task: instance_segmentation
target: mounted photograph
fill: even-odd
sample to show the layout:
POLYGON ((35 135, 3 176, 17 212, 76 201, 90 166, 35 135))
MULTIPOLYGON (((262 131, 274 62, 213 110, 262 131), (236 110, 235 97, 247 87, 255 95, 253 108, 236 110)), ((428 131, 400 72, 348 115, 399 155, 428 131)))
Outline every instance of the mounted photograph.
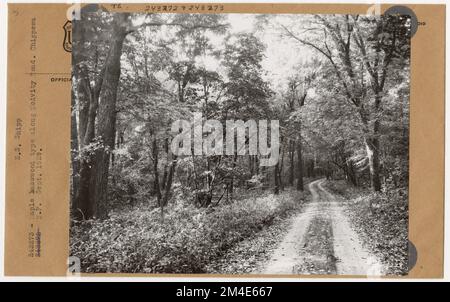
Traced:
POLYGON ((72 86, 71 94, 70 259, 79 264, 80 273, 188 274, 290 276, 298 275, 399 276, 408 274, 409 169, 411 18, 407 15, 196 13, 131 13, 92 9, 88 4, 71 24, 72 86))

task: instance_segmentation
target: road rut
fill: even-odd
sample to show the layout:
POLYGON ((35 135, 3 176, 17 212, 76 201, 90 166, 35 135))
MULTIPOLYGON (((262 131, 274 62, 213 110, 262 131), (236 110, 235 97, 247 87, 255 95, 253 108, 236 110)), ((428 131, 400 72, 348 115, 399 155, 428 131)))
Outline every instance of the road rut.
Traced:
POLYGON ((312 195, 312 201, 305 207, 304 211, 293 218, 291 226, 280 244, 274 252, 262 273, 275 275, 306 274, 330 274, 364 276, 378 276, 383 274, 383 267, 380 261, 367 249, 363 245, 358 235, 352 228, 348 218, 342 207, 342 202, 323 187, 325 178, 309 183, 309 189, 312 195))

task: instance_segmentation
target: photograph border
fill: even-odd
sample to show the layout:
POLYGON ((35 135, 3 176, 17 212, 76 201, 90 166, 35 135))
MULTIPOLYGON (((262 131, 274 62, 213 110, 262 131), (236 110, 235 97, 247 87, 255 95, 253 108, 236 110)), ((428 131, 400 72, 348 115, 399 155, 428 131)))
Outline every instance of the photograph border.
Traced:
MULTIPOLYGON (((67 11, 70 6, 65 4, 9 4, 8 60, 6 173, 5 250, 4 266, 6 275, 13 276, 25 275, 66 276, 69 243, 70 107, 70 83, 52 82, 50 74, 36 77, 39 88, 38 128, 37 141, 44 151, 43 186, 44 214, 39 223, 44 238, 43 255, 39 259, 27 257, 28 236, 30 220, 27 200, 29 169, 26 162, 14 160, 16 144, 15 131, 18 118, 26 119, 30 115, 27 101, 29 94, 29 40, 31 19, 35 17, 39 25, 40 48, 37 53, 40 68, 52 74, 70 74, 71 56, 63 47, 64 31, 62 27, 67 21, 67 11)), ((439 278, 443 276, 444 217, 444 139, 445 43, 445 5, 418 5, 406 5, 414 11, 420 24, 411 41, 410 128, 409 228, 410 241, 417 251, 417 262, 405 278, 439 278)), ((366 13, 372 6, 365 4, 275 4, 265 3, 237 4, 213 3, 224 7, 218 13, 230 13, 351 14, 366 13)), ((365 276, 317 275, 272 275, 164 274, 128 274, 120 273, 86 274, 80 276, 137 277, 221 277, 244 278, 348 278, 365 276)), ((204 6, 208 3, 156 3, 152 4, 102 4, 108 11, 123 12, 161 12, 148 10, 166 5, 204 6)), ((30 147, 24 130, 22 146, 25 154, 30 147)), ((394 4, 381 4, 382 13, 394 4)))

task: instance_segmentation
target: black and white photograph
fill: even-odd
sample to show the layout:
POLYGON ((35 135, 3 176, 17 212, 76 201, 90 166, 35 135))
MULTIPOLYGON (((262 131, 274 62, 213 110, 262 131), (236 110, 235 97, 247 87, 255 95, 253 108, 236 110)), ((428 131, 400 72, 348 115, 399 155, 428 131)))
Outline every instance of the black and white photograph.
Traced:
POLYGON ((290 14, 180 13, 133 13, 92 10, 87 6, 72 23, 72 64, 70 212, 70 256, 79 263, 81 273, 189 274, 286 276, 291 275, 403 276, 408 273, 408 236, 410 60, 411 19, 405 15, 290 14))

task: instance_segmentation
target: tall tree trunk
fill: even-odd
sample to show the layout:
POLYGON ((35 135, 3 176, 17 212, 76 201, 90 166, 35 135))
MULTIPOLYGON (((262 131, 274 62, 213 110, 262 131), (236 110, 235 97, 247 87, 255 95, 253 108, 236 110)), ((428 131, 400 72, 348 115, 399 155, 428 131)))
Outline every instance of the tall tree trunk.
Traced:
POLYGON ((292 187, 294 185, 295 173, 294 159, 295 153, 295 142, 291 141, 290 144, 290 164, 289 179, 289 183, 292 187))
POLYGON ((365 142, 366 148, 367 153, 369 161, 370 174, 372 189, 377 192, 381 191, 380 171, 379 150, 379 138, 366 138, 365 142))
MULTIPOLYGON (((229 187, 229 196, 231 200, 232 201, 233 201, 234 185, 234 175, 232 175, 229 187)), ((233 157, 233 163, 232 167, 233 167, 232 171, 234 171, 236 167, 237 158, 237 154, 235 151, 235 155, 233 157)))
POLYGON ((373 131, 374 132, 370 133, 368 120, 367 114, 364 110, 364 108, 360 108, 360 115, 366 129, 366 135, 364 140, 366 151, 369 161, 370 177, 372 188, 375 192, 381 191, 380 170, 380 149, 379 134, 380 122, 378 117, 380 109, 381 103, 381 92, 376 94, 375 101, 375 106, 376 116, 375 120, 373 124, 373 131))
POLYGON ((274 182, 275 180, 274 194, 279 194, 279 163, 277 162, 276 166, 275 164, 274 173, 274 182))
MULTIPOLYGON (((162 180, 161 185, 161 189, 164 190, 167 181, 168 171, 168 164, 167 162, 164 166, 164 171, 162 180)), ((168 138, 166 137, 164 141, 164 149, 168 160, 169 155, 168 138)))
POLYGON ((152 147, 153 166, 154 174, 154 188, 156 193, 158 206, 159 205, 160 207, 162 204, 162 198, 160 186, 159 179, 158 162, 159 164, 158 151, 157 141, 156 137, 153 138, 152 147))
POLYGON ((76 116, 76 107, 75 94, 72 88, 71 95, 71 154, 71 168, 72 172, 71 179, 72 179, 71 184, 71 212, 73 216, 76 212, 77 206, 76 199, 76 195, 78 191, 79 175, 79 161, 77 157, 79 152, 78 131, 76 116))
POLYGON ((281 160, 280 165, 278 171, 279 186, 281 191, 285 190, 284 189, 284 185, 282 177, 283 169, 284 165, 285 149, 286 148, 282 148, 281 156, 281 160))
POLYGON ((171 188, 175 171, 177 163, 177 158, 175 155, 171 155, 173 156, 171 165, 169 171, 166 185, 165 186, 165 192, 162 204, 163 207, 167 205, 170 197, 171 192, 171 188))
POLYGON ((94 216, 104 219, 107 215, 107 189, 109 170, 110 153, 114 148, 115 127, 116 119, 116 110, 117 88, 119 83, 120 73, 120 59, 122 52, 123 43, 127 33, 126 27, 123 25, 127 22, 128 14, 117 14, 114 18, 114 27, 109 54, 105 62, 106 70, 103 81, 103 86, 100 92, 100 97, 101 101, 98 108, 98 135, 101 145, 95 152, 95 160, 93 163, 91 179, 91 186, 89 191, 90 203, 94 205, 94 216))
POLYGON ((301 136, 297 141, 297 190, 302 191, 304 190, 303 177, 303 166, 302 151, 301 136))
POLYGON ((84 152, 83 148, 91 144, 95 137, 95 129, 97 113, 99 94, 103 84, 103 80, 107 65, 105 64, 99 74, 95 83, 94 87, 91 87, 91 81, 85 63, 87 59, 84 52, 84 44, 86 40, 82 23, 78 21, 74 20, 74 38, 78 44, 78 51, 73 50, 73 69, 75 77, 77 81, 77 88, 78 130, 78 140, 80 152, 80 160, 78 190, 75 192, 74 215, 76 219, 91 219, 94 215, 94 205, 90 196, 90 188, 92 187, 91 166, 94 161, 94 157, 91 152, 84 152))
POLYGON ((372 186, 373 190, 377 192, 381 191, 380 170, 380 145, 379 136, 380 122, 379 118, 381 105, 383 85, 376 85, 377 88, 376 91, 375 103, 376 117, 373 128, 373 137, 369 141, 369 148, 371 148, 372 158, 369 157, 369 161, 372 178, 372 186))
POLYGON ((357 180, 355 171, 353 163, 351 161, 347 161, 349 162, 346 162, 346 169, 348 177, 351 183, 356 187, 358 184, 357 185, 357 180))
POLYGON ((88 146, 93 140, 95 136, 95 124, 98 102, 98 98, 95 97, 90 86, 90 81, 86 68, 79 68, 81 61, 85 58, 74 55, 73 60, 74 70, 75 76, 78 80, 77 89, 77 95, 78 123, 78 132, 79 154, 80 158, 79 165, 79 175, 77 189, 74 193, 74 200, 72 208, 75 219, 79 220, 84 219, 90 219, 93 215, 93 210, 90 203, 89 195, 89 191, 91 179, 91 164, 93 160, 91 152, 84 152, 84 147, 88 146))
POLYGON ((253 155, 250 155, 249 153, 248 158, 248 162, 250 174, 251 178, 254 174, 254 164, 253 155))

